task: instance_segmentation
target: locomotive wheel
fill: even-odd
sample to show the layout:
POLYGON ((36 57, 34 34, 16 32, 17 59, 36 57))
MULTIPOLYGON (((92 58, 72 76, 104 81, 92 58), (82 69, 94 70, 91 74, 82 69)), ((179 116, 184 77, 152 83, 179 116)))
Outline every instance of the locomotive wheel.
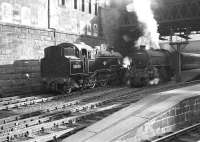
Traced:
POLYGON ((47 83, 43 83, 42 85, 42 89, 41 87, 42 91, 47 92, 51 91, 50 87, 47 83))
POLYGON ((106 87, 108 85, 108 81, 106 80, 102 80, 104 81, 100 81, 100 85, 103 87, 106 87))
POLYGON ((57 91, 57 83, 55 82, 51 82, 49 86, 51 91, 57 91))
POLYGON ((63 87, 63 91, 68 94, 70 94, 72 92, 72 88, 64 85, 63 87))
POLYGON ((93 82, 90 84, 90 88, 95 88, 97 86, 96 83, 97 82, 93 82))
POLYGON ((94 79, 90 79, 89 82, 89 87, 91 88, 95 88, 97 86, 97 82, 95 77, 94 79))

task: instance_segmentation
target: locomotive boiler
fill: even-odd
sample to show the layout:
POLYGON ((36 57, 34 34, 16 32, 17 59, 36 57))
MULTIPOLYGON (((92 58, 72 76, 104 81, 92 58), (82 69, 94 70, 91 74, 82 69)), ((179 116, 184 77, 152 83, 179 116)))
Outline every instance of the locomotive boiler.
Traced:
POLYGON ((79 44, 63 43, 56 46, 52 46, 45 48, 44 52, 45 52, 44 58, 41 61, 41 74, 44 86, 48 89, 47 90, 69 93, 74 89, 93 88, 98 85, 101 86, 105 86, 109 83, 114 80, 119 80, 119 72, 120 74, 122 56, 118 53, 114 52, 105 52, 108 54, 102 54, 102 53, 83 43, 79 44))
MULTIPOLYGON (((129 57, 131 62, 130 66, 126 74, 126 83, 131 86, 141 86, 157 84, 160 82, 168 81, 175 75, 176 67, 177 69, 176 57, 176 53, 174 52, 170 52, 166 50, 161 49, 155 50, 151 49, 151 50, 150 50, 141 49, 137 50, 129 57)), ((184 70, 188 70, 193 69, 200 68, 200 54, 188 53, 181 53, 181 69, 184 70)))

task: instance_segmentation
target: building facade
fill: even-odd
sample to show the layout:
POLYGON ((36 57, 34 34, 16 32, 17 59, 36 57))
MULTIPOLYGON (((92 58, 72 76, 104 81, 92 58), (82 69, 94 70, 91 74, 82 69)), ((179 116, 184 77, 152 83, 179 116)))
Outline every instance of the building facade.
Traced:
POLYGON ((90 0, 29 0, 1 0, 0 3, 0 65, 11 64, 16 60, 27 59, 39 59, 43 57, 43 49, 48 46, 61 43, 62 42, 85 42, 91 46, 95 46, 104 43, 103 37, 101 33, 101 18, 99 12, 100 7, 106 7, 110 4, 107 0, 104 1, 90 0))
POLYGON ((56 45, 62 42, 84 42, 89 45, 94 46, 99 46, 105 42, 102 32, 101 23, 101 19, 100 8, 109 6, 109 0, 35 0, 1 0, 0 3, 0 96, 6 96, 19 93, 30 92, 41 90, 40 65, 39 60, 44 56, 44 48, 52 45, 56 45))

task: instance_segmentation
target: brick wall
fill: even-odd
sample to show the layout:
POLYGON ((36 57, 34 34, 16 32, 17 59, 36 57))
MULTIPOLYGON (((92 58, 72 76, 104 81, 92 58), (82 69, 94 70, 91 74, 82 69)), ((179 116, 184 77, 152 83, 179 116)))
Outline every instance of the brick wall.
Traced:
POLYGON ((193 124, 198 123, 200 122, 200 97, 198 96, 199 97, 194 97, 186 99, 182 101, 167 111, 163 113, 158 115, 158 116, 151 119, 146 123, 140 127, 135 130, 130 132, 121 138, 120 139, 120 140, 133 141, 139 141, 153 139, 156 137, 162 136, 163 135, 167 133, 173 132, 181 129, 182 128, 189 126, 193 124))
POLYGON ((82 36, 74 34, 70 34, 61 32, 56 32, 56 36, 54 39, 54 31, 50 30, 32 28, 28 27, 20 26, 9 24, 0 24, 0 82, 0 95, 11 95, 13 91, 16 95, 18 91, 22 93, 24 88, 26 91, 39 90, 40 88, 40 68, 39 60, 43 57, 44 53, 44 48, 51 45, 58 44, 62 42, 74 42, 81 41, 92 46, 99 45, 105 41, 100 38, 88 36, 82 36), (25 63, 24 64, 23 60, 30 61, 25 63), (25 77, 29 73, 30 78, 25 77), (21 63, 19 67, 19 62, 21 63))

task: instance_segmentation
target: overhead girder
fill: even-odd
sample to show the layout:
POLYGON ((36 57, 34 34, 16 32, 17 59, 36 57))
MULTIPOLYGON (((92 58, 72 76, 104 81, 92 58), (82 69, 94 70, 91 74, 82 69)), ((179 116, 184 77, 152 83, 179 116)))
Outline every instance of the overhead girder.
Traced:
MULTIPOLYGON (((159 26, 158 30, 161 36, 167 36, 172 34, 173 33, 177 33, 182 32, 183 35, 183 31, 187 36, 191 31, 200 31, 200 0, 152 0, 156 5, 153 9, 154 14, 159 26)), ((142 29, 142 25, 138 24, 137 19, 137 17, 134 12, 129 13, 125 10, 121 10, 120 27, 120 31, 125 32, 126 34, 127 31, 133 33, 134 33, 140 29, 142 29)))
POLYGON ((179 0, 179 2, 171 2, 167 3, 163 4, 165 5, 159 6, 155 9, 154 8, 155 17, 158 22, 159 26, 159 31, 161 35, 170 35, 172 31, 173 32, 187 32, 185 33, 192 31, 200 31, 200 0, 183 0, 181 1, 179 0))

